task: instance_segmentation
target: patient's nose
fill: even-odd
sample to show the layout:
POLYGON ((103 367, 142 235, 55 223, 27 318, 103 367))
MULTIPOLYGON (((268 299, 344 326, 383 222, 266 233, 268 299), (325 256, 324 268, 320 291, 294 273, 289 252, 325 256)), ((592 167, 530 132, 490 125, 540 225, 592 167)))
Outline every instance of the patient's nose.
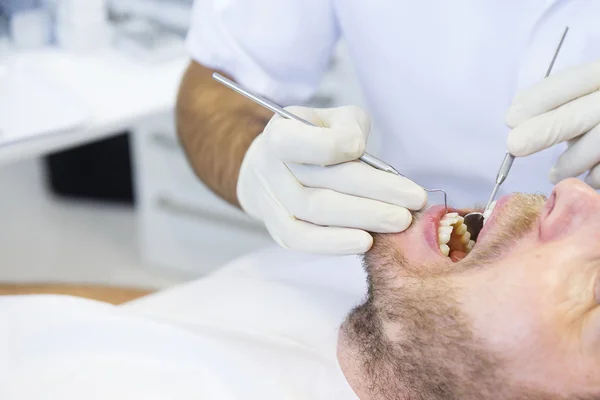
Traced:
POLYGON ((542 240, 555 240, 578 231, 585 232, 586 237, 590 238, 594 236, 600 235, 600 195, 593 190, 590 186, 574 178, 570 178, 557 184, 548 200, 545 208, 542 212, 541 219, 541 228, 540 232, 542 240))
POLYGON ((600 208, 600 195, 588 185, 581 181, 575 178, 571 178, 564 180, 557 184, 553 191, 559 201, 572 205, 577 205, 600 208))

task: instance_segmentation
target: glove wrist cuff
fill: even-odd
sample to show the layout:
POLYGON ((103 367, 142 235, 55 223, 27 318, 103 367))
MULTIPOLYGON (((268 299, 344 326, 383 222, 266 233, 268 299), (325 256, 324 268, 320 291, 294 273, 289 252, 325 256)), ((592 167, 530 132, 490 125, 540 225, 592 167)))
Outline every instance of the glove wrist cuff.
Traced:
POLYGON ((254 171, 254 156, 261 146, 263 138, 261 133, 251 143, 245 154, 241 164, 236 189, 238 201, 243 211, 251 217, 258 220, 262 221, 263 217, 258 203, 257 194, 260 189, 256 186, 261 184, 260 183, 254 171))

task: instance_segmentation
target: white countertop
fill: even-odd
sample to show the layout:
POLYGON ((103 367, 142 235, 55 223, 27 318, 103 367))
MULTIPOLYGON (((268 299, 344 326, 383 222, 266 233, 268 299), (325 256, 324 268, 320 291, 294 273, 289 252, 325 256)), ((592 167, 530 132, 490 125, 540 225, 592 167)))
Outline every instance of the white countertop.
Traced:
MULTIPOLYGON (((189 59, 185 57, 162 63, 146 64, 139 62, 116 50, 109 49, 87 54, 74 54, 53 48, 13 54, 0 60, 0 64, 4 64, 4 79, 11 79, 11 72, 21 77, 32 77, 31 81, 40 83, 20 90, 17 84, 12 86, 15 93, 2 93, 2 96, 29 96, 27 90, 38 93, 38 97, 32 97, 32 105, 23 110, 10 110, 24 121, 31 119, 51 119, 51 110, 56 108, 55 102, 60 102, 73 113, 64 117, 74 123, 70 126, 62 121, 48 122, 46 130, 20 141, 0 147, 0 165, 21 159, 33 157, 103 138, 127 129, 143 118, 156 113, 171 110, 174 106, 179 82, 189 59)), ((12 104, 9 97, 5 102, 12 104)))

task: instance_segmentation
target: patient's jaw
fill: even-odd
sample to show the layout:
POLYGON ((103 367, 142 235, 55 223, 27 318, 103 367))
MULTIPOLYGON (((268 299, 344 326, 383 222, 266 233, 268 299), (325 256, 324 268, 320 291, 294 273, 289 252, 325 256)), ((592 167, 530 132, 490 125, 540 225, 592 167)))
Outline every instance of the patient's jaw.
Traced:
POLYGON ((339 351, 340 363, 349 381, 361 399, 413 398, 444 399, 600 399, 600 196, 582 182, 572 179, 558 184, 547 202, 542 196, 516 195, 501 200, 483 230, 473 251, 461 261, 455 263, 441 253, 436 238, 437 222, 443 212, 435 209, 424 214, 408 231, 399 234, 377 236, 373 249, 365 258, 370 284, 369 299, 349 316, 340 334, 339 351))

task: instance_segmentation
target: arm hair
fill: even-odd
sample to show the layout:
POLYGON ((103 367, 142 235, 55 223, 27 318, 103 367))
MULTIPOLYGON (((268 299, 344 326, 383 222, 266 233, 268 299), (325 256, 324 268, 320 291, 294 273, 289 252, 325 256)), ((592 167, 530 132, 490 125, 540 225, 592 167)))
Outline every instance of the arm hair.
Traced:
POLYGON ((265 109, 212 79, 213 70, 192 61, 185 72, 178 93, 176 109, 176 122, 178 136, 183 145, 186 156, 196 175, 215 193, 230 203, 239 207, 236 187, 243 158, 252 141, 261 133, 273 114, 265 109))

